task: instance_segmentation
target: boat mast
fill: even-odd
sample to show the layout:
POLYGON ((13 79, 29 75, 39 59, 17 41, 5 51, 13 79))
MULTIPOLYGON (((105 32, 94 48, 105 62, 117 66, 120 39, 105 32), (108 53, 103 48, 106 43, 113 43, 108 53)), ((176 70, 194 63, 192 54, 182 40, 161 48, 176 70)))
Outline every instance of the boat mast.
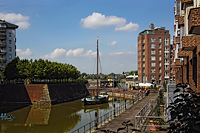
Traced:
POLYGON ((98 98, 98 92, 99 88, 98 83, 98 59, 99 55, 98 50, 98 35, 97 37, 97 100, 98 98))

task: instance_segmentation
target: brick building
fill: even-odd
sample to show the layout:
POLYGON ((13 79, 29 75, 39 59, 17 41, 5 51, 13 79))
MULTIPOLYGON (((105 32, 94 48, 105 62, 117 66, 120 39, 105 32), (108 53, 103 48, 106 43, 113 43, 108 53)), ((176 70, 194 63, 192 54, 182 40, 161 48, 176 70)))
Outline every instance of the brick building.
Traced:
POLYGON ((148 29, 146 29, 143 31, 139 33, 138 40, 138 78, 139 82, 144 83, 149 82, 147 83, 163 84, 164 80, 167 83, 171 80, 173 79, 171 75, 172 69, 170 68, 171 62, 171 52, 170 37, 169 30, 165 30, 165 27, 154 27, 154 24, 150 24, 148 29))
POLYGON ((175 16, 174 30, 175 32, 173 44, 174 52, 173 73, 175 76, 176 84, 184 82, 185 83, 189 83, 191 88, 199 93, 200 91, 200 44, 199 46, 200 40, 200 4, 199 0, 175 0, 174 12, 175 16))

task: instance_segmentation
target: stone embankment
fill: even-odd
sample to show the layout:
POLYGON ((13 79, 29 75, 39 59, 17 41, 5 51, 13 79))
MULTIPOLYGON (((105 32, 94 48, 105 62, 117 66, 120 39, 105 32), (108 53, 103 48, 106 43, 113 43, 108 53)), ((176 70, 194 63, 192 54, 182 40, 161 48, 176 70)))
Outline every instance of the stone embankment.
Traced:
POLYGON ((2 107, 12 105, 28 106, 31 105, 46 105, 57 104, 59 103, 72 101, 83 98, 85 95, 89 95, 89 93, 87 89, 84 84, 76 83, 67 83, 63 84, 30 84, 26 85, 22 84, 12 85, 0 85, 0 104, 2 107))

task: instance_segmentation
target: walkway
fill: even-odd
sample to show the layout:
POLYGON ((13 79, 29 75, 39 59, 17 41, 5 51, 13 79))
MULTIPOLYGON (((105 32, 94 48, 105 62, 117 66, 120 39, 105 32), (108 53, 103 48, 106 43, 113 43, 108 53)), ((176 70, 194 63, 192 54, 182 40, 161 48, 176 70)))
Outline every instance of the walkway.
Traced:
MULTIPOLYGON (((123 127, 122 122, 130 120, 134 125, 135 127, 135 116, 144 106, 150 99, 156 99, 158 95, 158 93, 155 93, 151 92, 150 94, 143 99, 138 102, 125 111, 114 119, 108 123, 102 126, 98 131, 93 131, 96 133, 103 133, 103 132, 99 130, 107 130, 109 129, 110 131, 114 131, 116 132, 118 128, 123 127)), ((132 133, 131 132, 130 128, 131 129, 135 128, 130 127, 128 132, 132 133)), ((123 132, 125 131, 123 130, 122 130, 123 132)))

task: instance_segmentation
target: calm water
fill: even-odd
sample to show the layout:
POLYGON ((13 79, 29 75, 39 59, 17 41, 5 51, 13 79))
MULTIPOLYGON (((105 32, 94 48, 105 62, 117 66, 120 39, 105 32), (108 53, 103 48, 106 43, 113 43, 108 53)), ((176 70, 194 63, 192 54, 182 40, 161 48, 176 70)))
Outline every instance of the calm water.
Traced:
MULTIPOLYGON (((11 121, 9 120, 0 119, 0 127, 1 133, 65 133, 73 131, 93 120, 95 120, 95 111, 99 110, 98 111, 100 116, 112 110, 114 102, 110 102, 106 104, 99 105, 95 105, 83 107, 82 104, 81 100, 77 100, 77 101, 50 106, 31 106, 20 109, 7 113, 7 115, 11 114, 16 118, 11 121)), ((119 103, 116 103, 116 107, 123 103, 123 102, 119 103)))

